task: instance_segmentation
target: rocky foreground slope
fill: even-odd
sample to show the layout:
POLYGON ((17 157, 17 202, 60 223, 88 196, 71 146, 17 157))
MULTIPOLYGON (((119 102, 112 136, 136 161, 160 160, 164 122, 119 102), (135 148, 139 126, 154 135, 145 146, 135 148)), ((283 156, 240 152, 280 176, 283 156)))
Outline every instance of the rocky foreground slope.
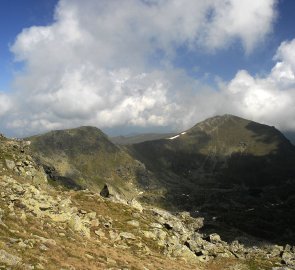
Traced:
POLYGON ((255 238, 239 239, 229 242, 223 241, 219 235, 215 233, 208 234, 200 233, 205 221, 202 217, 191 217, 188 212, 169 213, 165 210, 146 205, 141 205, 136 199, 128 200, 123 199, 107 184, 101 194, 87 190, 66 190, 60 187, 54 187, 48 184, 46 175, 42 167, 37 164, 30 154, 30 142, 15 140, 11 140, 1 137, 0 144, 0 269, 126 269, 180 269, 250 269, 274 269, 279 270, 295 269, 295 247, 288 245, 281 246, 255 240, 255 238))

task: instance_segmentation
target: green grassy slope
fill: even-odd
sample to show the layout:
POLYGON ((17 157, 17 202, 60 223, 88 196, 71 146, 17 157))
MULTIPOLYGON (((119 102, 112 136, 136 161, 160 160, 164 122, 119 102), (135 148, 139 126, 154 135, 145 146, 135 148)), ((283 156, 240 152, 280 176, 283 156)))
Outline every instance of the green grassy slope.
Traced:
POLYGON ((53 131, 42 135, 35 136, 28 138, 32 143, 31 147, 33 155, 43 164, 48 166, 48 170, 56 169, 52 174, 56 176, 55 179, 64 184, 69 184, 76 187, 89 188, 93 190, 100 190, 104 183, 110 183, 119 188, 125 190, 130 190, 130 186, 133 182, 136 183, 137 173, 141 165, 123 150, 108 140, 107 136, 98 129, 93 127, 82 127, 73 129, 53 131))

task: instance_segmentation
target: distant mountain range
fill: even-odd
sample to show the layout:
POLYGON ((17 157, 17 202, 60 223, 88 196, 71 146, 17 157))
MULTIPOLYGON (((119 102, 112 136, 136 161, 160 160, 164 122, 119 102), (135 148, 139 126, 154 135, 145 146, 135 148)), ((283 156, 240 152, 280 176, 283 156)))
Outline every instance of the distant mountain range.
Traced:
POLYGON ((283 133, 287 138, 288 139, 289 139, 292 144, 295 145, 295 132, 293 131, 284 131, 283 133))
POLYGON ((151 141, 155 140, 168 138, 176 135, 176 133, 147 133, 143 134, 139 134, 127 136, 122 136, 110 137, 110 140, 114 143, 120 145, 126 145, 144 142, 147 141, 151 141))
MULTIPOLYGON (((171 132, 169 133, 139 133, 127 135, 111 136, 109 136, 109 139, 114 143, 120 145, 125 145, 139 143, 147 141, 149 141, 161 139, 172 137, 180 133, 176 132, 171 132)), ((295 132, 293 131, 282 131, 283 135, 294 145, 295 145, 295 132)))

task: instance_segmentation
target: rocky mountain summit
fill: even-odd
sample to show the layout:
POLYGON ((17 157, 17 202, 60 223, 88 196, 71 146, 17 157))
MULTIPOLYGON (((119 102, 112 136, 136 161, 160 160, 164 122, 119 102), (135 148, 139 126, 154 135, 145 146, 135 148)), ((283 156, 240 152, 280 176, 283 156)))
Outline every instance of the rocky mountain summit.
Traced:
MULTIPOLYGON (((192 173, 180 178, 184 166, 180 171, 174 167, 170 170, 169 163, 162 163, 164 178, 156 169, 156 162, 163 162, 164 154, 161 160, 154 156, 155 163, 141 158, 147 154, 143 151, 140 156, 133 153, 134 149, 121 148, 108 141, 107 137, 98 130, 90 127, 83 127, 77 129, 53 132, 23 140, 10 139, 0 136, 0 269, 107 269, 120 270, 184 269, 281 270, 295 269, 295 248, 292 236, 294 229, 292 225, 292 181, 284 178, 288 174, 293 175, 291 170, 284 175, 281 186, 276 182, 272 182, 273 187, 264 185, 227 188, 217 186, 213 190, 210 181, 207 187, 203 178, 201 183, 195 182, 198 167, 191 167, 192 173), (289 228, 289 238, 280 238, 280 241, 263 239, 253 232, 253 222, 257 224, 257 232, 263 231, 278 232, 284 228, 289 228), (208 198, 201 206, 194 196, 202 194, 208 198), (283 227, 272 218, 279 218, 287 225, 283 227), (188 194, 188 180, 192 181, 189 187, 197 186, 188 194), (165 191, 162 184, 166 184, 174 194, 165 191), (187 200, 178 200, 184 190, 187 200), (261 221, 268 215, 268 219, 261 228, 261 221), (246 227, 238 226, 247 219, 246 227), (175 180, 181 180, 177 189, 175 180), (231 216, 231 225, 225 220, 231 216), (191 209, 183 209, 189 204, 191 209), (202 191, 197 194, 196 187, 202 191), (243 204, 247 198, 247 207, 243 204), (169 175, 171 182, 166 182, 169 175), (254 205, 255 210, 248 209, 254 205), (259 221, 257 215, 263 216, 259 221), (90 166, 84 163, 90 161, 90 166), (272 222, 274 227, 268 227, 272 222), (264 205, 270 206, 265 210, 264 205), (240 216, 234 214, 236 210, 240 216)), ((174 151, 173 146, 181 153, 180 158, 188 154, 180 149, 190 149, 191 162, 199 162, 194 154, 196 149, 204 154, 208 149, 214 147, 213 143, 208 141, 203 146, 199 145, 209 133, 217 148, 221 145, 217 133, 223 133, 222 122, 235 121, 242 125, 239 119, 226 116, 221 119, 211 119, 182 134, 148 143, 152 152, 156 146, 169 145, 169 150, 160 148, 170 154, 174 151), (199 144, 195 145, 195 139, 199 140, 199 144)), ((293 149, 288 147, 288 142, 275 130, 271 129, 271 145, 260 137, 258 142, 246 140, 247 136, 242 138, 249 148, 238 145, 227 157, 233 155, 243 147, 243 152, 260 153, 263 157, 271 153, 278 154, 283 148, 291 163, 293 149), (269 149, 267 153, 264 147, 260 147, 265 143, 269 149)), ((236 141, 223 142, 219 154, 231 145, 241 141, 242 131, 236 141)), ((208 172, 208 181, 214 178, 208 172)), ((203 168, 203 177, 207 167, 206 163, 203 168)), ((219 159, 215 168, 220 168, 219 159)), ((212 165, 209 157, 206 162, 212 165)), ((270 157, 270 164, 274 162, 270 157)), ((219 173, 214 171, 215 177, 219 173)))

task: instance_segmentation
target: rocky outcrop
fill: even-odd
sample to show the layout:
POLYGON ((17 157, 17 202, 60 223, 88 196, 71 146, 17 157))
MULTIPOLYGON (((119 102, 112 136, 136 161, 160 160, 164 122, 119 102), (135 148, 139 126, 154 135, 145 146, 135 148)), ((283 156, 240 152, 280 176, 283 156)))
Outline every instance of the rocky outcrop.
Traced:
POLYGON ((20 257, 13 255, 9 253, 4 250, 0 249, 0 263, 2 263, 9 266, 16 266, 21 264, 22 259, 20 257))
POLYGON ((36 163, 30 154, 30 150, 29 148, 30 142, 22 140, 11 140, 5 139, 4 141, 2 140, 0 144, 0 171, 6 172, 6 171, 30 180, 34 183, 38 185, 43 185, 47 183, 47 178, 46 174, 43 169, 43 167, 36 163))
POLYGON ((86 237, 90 238, 90 227, 96 217, 96 213, 80 213, 77 208, 72 206, 71 198, 62 198, 58 196, 53 196, 29 183, 21 184, 11 177, 3 176, 0 185, 5 194, 1 198, 9 205, 12 212, 16 207, 24 209, 24 213, 32 213, 39 218, 49 218, 53 221, 67 223, 71 229, 86 237))

